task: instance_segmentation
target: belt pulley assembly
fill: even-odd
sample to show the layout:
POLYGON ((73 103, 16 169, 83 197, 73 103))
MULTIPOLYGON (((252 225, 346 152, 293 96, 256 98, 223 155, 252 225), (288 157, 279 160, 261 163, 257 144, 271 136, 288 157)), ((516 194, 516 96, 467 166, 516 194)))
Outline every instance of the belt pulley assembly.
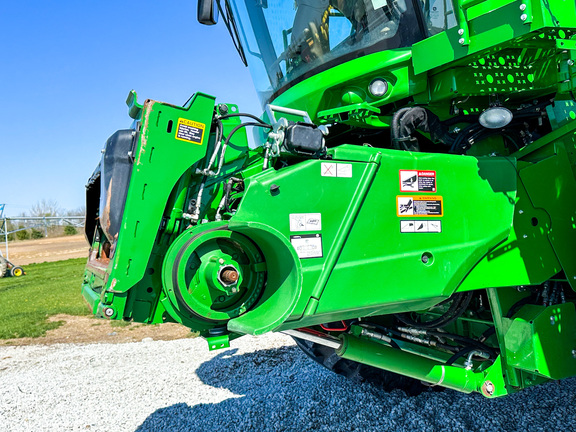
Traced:
POLYGON ((222 227, 198 233, 190 230, 183 232, 169 249, 164 261, 163 271, 164 289, 171 304, 181 319, 202 323, 205 328, 218 327, 250 310, 258 301, 266 283, 266 265, 262 254, 256 245, 243 235, 222 227))

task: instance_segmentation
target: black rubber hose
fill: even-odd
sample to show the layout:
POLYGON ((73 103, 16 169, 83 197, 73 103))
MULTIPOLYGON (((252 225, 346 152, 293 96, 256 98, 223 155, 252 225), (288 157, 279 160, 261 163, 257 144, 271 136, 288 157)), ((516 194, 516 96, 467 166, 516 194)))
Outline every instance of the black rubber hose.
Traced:
MULTIPOLYGON (((406 340, 413 343, 420 343, 418 342, 411 338, 422 339, 415 335, 392 329, 388 329, 388 332, 406 340)), ((429 346, 434 346, 443 349, 447 351, 453 352, 459 348, 459 347, 442 343, 443 342, 434 342, 434 345, 430 344, 429 346)), ((433 341, 428 341, 431 342, 433 341)))
POLYGON ((226 114, 219 117, 220 120, 229 118, 234 117, 246 117, 251 118, 264 125, 272 126, 265 122, 263 120, 256 116, 248 113, 229 113, 231 114, 226 114))
POLYGON ((447 145, 451 144, 453 140, 448 133, 448 129, 433 112, 425 108, 417 106, 418 107, 403 108, 394 113, 391 124, 393 145, 396 149, 400 149, 412 151, 419 151, 419 147, 417 139, 411 136, 414 132, 419 131, 430 134, 431 139, 447 145))
POLYGON ((490 347, 479 341, 460 335, 456 334, 430 331, 425 332, 430 335, 442 337, 449 339, 469 345, 475 347, 475 349, 481 350, 489 353, 491 358, 495 358, 497 356, 496 352, 494 348, 490 347))
POLYGON ((225 199, 224 204, 224 212, 230 212, 229 204, 230 196, 232 188, 233 181, 234 180, 230 179, 225 183, 224 190, 224 195, 225 199))
POLYGON ((505 316, 506 318, 510 318, 523 306, 530 303, 534 300, 533 295, 529 295, 529 296, 523 298, 517 302, 512 305, 505 316))
POLYGON ((391 125, 391 129, 392 143, 395 149, 400 149, 397 141, 400 137, 399 132, 399 120, 402 115, 413 108, 405 107, 395 112, 392 118, 391 125))
POLYGON ((445 365, 452 365, 455 361, 464 356, 477 349, 477 348, 472 346, 468 346, 459 351, 449 358, 445 363, 445 365))
POLYGON ((450 153, 455 153, 457 148, 461 145, 461 143, 468 135, 468 134, 473 132, 475 128, 482 128, 482 126, 478 123, 474 123, 470 125, 469 125, 465 128, 459 132, 452 145, 450 149, 450 153))
POLYGON ((409 326, 422 329, 435 329, 443 327, 455 321, 467 308, 473 296, 473 292, 459 293, 453 295, 454 301, 446 313, 438 318, 427 322, 418 322, 412 319, 407 313, 401 314, 395 314, 396 319, 409 326))

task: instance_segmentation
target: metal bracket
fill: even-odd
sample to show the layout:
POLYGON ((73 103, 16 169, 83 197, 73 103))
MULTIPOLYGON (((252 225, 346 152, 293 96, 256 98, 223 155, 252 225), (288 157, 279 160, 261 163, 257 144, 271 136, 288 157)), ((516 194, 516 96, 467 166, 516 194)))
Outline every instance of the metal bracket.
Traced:
POLYGON ((208 337, 205 338, 208 343, 209 349, 211 351, 230 347, 230 342, 229 335, 225 334, 227 335, 223 335, 208 337))

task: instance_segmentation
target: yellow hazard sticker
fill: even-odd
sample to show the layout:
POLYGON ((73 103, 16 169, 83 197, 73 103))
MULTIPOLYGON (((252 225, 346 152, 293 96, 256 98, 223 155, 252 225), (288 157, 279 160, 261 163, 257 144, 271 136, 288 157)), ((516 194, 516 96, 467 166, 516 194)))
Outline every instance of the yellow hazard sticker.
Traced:
POLYGON ((439 217, 443 216, 443 196, 397 196, 397 215, 401 217, 409 216, 410 217, 419 217, 434 216, 439 217))
POLYGON ((182 118, 179 118, 178 120, 175 137, 176 139, 194 144, 201 145, 206 126, 202 123, 182 118))

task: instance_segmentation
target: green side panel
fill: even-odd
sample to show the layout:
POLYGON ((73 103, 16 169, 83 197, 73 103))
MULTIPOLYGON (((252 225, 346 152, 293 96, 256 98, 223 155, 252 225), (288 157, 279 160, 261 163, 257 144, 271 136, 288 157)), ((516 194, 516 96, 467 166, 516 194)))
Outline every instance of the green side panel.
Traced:
MULTIPOLYGON (((300 236, 315 236, 317 244, 321 244, 321 253, 310 257, 300 250, 301 276, 301 294, 286 327, 294 327, 365 315, 398 312, 428 307, 452 293, 477 261, 496 245, 508 237, 511 229, 516 192, 516 169, 509 159, 404 152, 345 145, 331 150, 333 161, 310 160, 277 171, 267 170, 247 180, 247 189, 237 214, 230 220, 230 228, 255 223, 275 228, 285 243, 300 247, 300 236), (401 191, 401 171, 428 173, 429 177, 424 183, 420 192, 401 191), (307 215, 319 220, 316 228, 310 226, 302 230, 290 225, 290 220, 301 215, 307 215), (410 201, 418 202, 418 209, 428 214, 406 215, 400 213, 399 204, 410 201), (328 167, 347 174, 340 176, 325 175, 328 167), (276 192, 269 191, 272 185, 279 187, 276 192)), ((247 229, 241 232, 259 244, 247 229)), ((267 260, 269 274, 273 274, 274 268, 267 260)), ((293 290, 287 282, 282 289, 293 290)))
POLYGON ((576 343, 576 314, 573 302, 546 307, 533 305, 524 306, 512 319, 504 318, 506 357, 509 366, 538 374, 551 379, 562 379, 576 374, 576 357, 572 354, 576 343))
POLYGON ((484 256, 467 276, 457 291, 465 291, 487 287, 502 287, 522 285, 541 284, 553 276, 561 270, 561 266, 552 247, 548 237, 551 227, 550 217, 543 209, 535 207, 530 200, 523 183, 519 181, 512 231, 509 237, 484 256))
MULTIPOLYGON (((572 132, 554 143, 554 155, 520 170, 520 177, 525 185, 531 200, 535 207, 544 208, 549 215, 551 226, 549 232, 549 238, 569 282, 574 290, 576 290, 576 261, 574 252, 576 243, 576 183, 574 173, 574 163, 576 151, 576 137, 572 132)), ((567 126, 575 127, 571 123, 567 126)))
MULTIPOLYGON (((366 163, 352 162, 351 178, 328 178, 322 176, 322 162, 317 160, 309 160, 277 171, 272 169, 263 172, 246 180, 246 193, 235 216, 230 221, 230 229, 237 230, 254 240, 264 252, 270 277, 276 277, 275 283, 282 284, 281 290, 298 292, 298 301, 291 315, 301 316, 311 295, 314 285, 321 275, 324 258, 334 243, 350 203, 359 188, 359 183, 367 167, 366 163), (298 258, 290 239, 291 235, 305 236, 320 234, 323 256, 303 259, 298 258), (310 225, 308 230, 291 231, 291 220, 301 215, 309 215, 321 212, 321 221, 316 225, 310 225), (272 248, 273 237, 265 233, 273 233, 278 239, 273 241, 286 246, 272 248), (297 272, 294 276, 284 270, 284 266, 296 268, 297 272), (271 185, 279 186, 278 192, 270 192, 271 185), (277 265, 270 263, 273 258, 277 265), (296 283, 296 287, 289 286, 296 283)), ((360 148, 360 153, 369 159, 373 151, 360 148)), ((249 313, 242 320, 247 321, 249 313)), ((229 324, 234 327, 237 322, 229 324)))
POLYGON ((328 282, 319 300, 316 314, 326 314, 325 321, 333 314, 354 310, 358 317, 367 313, 384 314, 427 307, 452 294, 473 265, 491 248, 509 236, 511 226, 516 190, 516 176, 514 163, 503 158, 480 158, 438 154, 425 154, 389 151, 382 151, 382 162, 328 282), (433 194, 401 192, 400 170, 435 172, 437 189, 433 194), (399 216, 398 201, 407 197, 432 201, 442 199, 443 216, 399 216), (408 225, 414 222, 414 232, 408 225))
POLYGON ((563 269, 574 290, 576 283, 576 261, 574 257, 574 247, 576 240, 576 122, 572 121, 517 153, 519 180, 513 230, 509 238, 484 257, 467 277, 458 290, 462 291, 489 286, 498 287, 520 285, 541 284, 563 269))
POLYGON ((111 283, 110 288, 116 292, 125 292, 137 283, 144 275, 169 197, 174 187, 185 172, 206 155, 214 103, 214 98, 198 92, 187 109, 149 100, 145 102, 142 115, 142 125, 123 217, 110 276, 111 283), (205 127, 200 145, 176 138, 179 119, 191 120, 205 127))

